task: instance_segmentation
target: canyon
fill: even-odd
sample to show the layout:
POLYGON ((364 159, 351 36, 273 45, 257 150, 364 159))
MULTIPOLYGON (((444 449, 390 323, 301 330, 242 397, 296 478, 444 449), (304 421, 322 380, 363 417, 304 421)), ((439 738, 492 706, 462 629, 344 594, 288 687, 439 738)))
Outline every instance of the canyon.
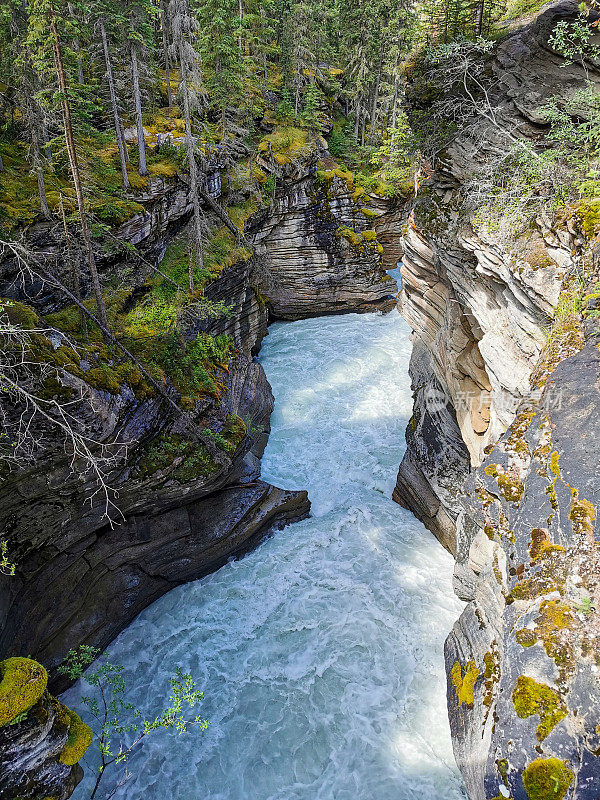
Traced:
MULTIPOLYGON (((122 518, 108 524, 100 508, 83 504, 91 485, 71 474, 63 453, 5 484, 0 497, 3 519, 20 565, 17 578, 0 577, 0 652, 6 657, 27 654, 48 666, 53 693, 66 687, 54 671, 70 649, 84 643, 104 649, 143 609, 177 585, 206 576, 266 538, 267 534, 310 515, 307 491, 280 489, 260 478, 260 461, 268 439, 274 396, 257 357, 269 323, 375 311, 394 313, 396 285, 386 272, 402 261, 398 309, 412 330, 411 375, 414 405, 393 496, 432 532, 455 559, 454 591, 466 605, 446 640, 447 701, 454 754, 470 799, 591 800, 597 796, 600 698, 597 617, 600 565, 594 534, 599 497, 599 334, 592 316, 573 313, 554 323, 575 279, 583 282, 588 312, 596 310, 597 254, 576 212, 558 219, 543 214, 510 250, 480 227, 461 201, 476 171, 493 163, 504 144, 498 127, 540 147, 546 130, 539 109, 552 99, 565 108, 570 97, 589 83, 600 90, 598 64, 567 62, 548 42, 557 22, 577 19, 577 4, 561 0, 541 8, 530 21, 499 39, 485 62, 489 105, 476 124, 454 136, 413 197, 392 201, 371 197, 377 242, 340 236, 340 230, 367 231, 370 225, 342 175, 318 176, 316 162, 328 156, 324 141, 312 157, 276 170, 280 184, 271 205, 250 217, 244 230, 253 252, 232 264, 206 288, 206 298, 234 305, 232 315, 192 321, 190 337, 202 332, 231 335, 237 350, 222 378, 224 389, 219 407, 194 408, 225 432, 233 415, 245 422, 228 455, 208 452, 215 461, 208 476, 186 473, 188 453, 141 473, 136 449, 112 477, 122 518)), ((2 797, 69 796, 81 775, 77 765, 55 765, 69 734, 48 692, 42 696, 44 734, 29 720, 26 728, 0 729, 0 747, 9 754, 2 797), (17 737, 18 748, 34 747, 36 755, 27 766, 31 792, 15 794, 22 766, 4 740, 17 737)), ((81 407, 99 441, 137 441, 147 448, 160 437, 188 437, 190 417, 172 415, 158 398, 141 399, 126 385, 113 394, 67 374, 64 381, 84 397, 81 407)), ((140 202, 145 211, 125 224, 116 236, 137 245, 147 261, 156 264, 190 217, 189 186, 179 179, 153 179, 140 202)), ((38 313, 60 310, 62 301, 38 281, 26 285, 13 260, 0 265, 1 294, 19 303, 35 294, 38 313)), ((51 261, 59 246, 52 231, 40 223, 28 233, 37 253, 51 261)), ((105 276, 117 275, 124 265, 108 256, 101 264, 105 276)), ((142 288, 148 269, 140 266, 131 279, 134 291, 142 288)), ((68 344, 65 335, 56 333, 56 347, 68 344)))

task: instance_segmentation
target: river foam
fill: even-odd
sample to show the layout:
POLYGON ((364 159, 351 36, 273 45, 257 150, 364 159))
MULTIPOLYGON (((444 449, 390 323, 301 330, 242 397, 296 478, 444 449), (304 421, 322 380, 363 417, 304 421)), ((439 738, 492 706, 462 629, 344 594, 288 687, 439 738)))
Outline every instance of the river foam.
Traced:
MULTIPOLYGON (((445 701, 442 643, 462 607, 451 589, 452 559, 418 521, 390 500, 412 404, 408 374, 409 329, 397 313, 348 315, 272 325, 260 355, 277 403, 263 466, 263 478, 284 488, 307 489, 312 502, 312 517, 276 533, 253 552, 204 579, 176 588, 142 613, 109 648, 112 661, 124 665, 129 699, 151 717, 168 691, 168 678, 177 664, 193 674, 205 694, 201 713, 211 721, 207 732, 160 733, 145 741, 126 764, 133 777, 114 794, 122 800, 413 800, 459 800, 465 797, 452 756, 445 701)), ((85 781, 75 793, 76 800, 87 798, 95 767, 93 757, 87 757, 85 781)), ((68 704, 78 708, 78 697, 90 688, 78 686, 68 692, 68 704)), ((113 788, 115 778, 106 774, 105 790, 113 788)))

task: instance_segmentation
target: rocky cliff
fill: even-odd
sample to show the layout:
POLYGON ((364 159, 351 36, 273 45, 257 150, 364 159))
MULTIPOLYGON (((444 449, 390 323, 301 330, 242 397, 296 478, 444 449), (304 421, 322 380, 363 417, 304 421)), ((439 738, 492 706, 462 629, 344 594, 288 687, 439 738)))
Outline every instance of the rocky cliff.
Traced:
POLYGON ((360 312, 391 308, 397 285, 382 269, 381 256, 382 248, 375 239, 364 238, 363 232, 369 229, 368 220, 342 177, 333 174, 320 180, 316 175, 300 179, 279 193, 265 218, 258 218, 251 229, 258 253, 264 255, 268 268, 268 279, 261 288, 267 296, 271 317, 290 320, 335 313, 360 312))
POLYGON ((408 450, 399 471, 394 498, 414 511, 456 557, 455 587, 468 604, 447 640, 448 705, 455 754, 471 800, 508 797, 518 800, 553 800, 596 797, 600 772, 598 731, 597 576, 596 509, 600 500, 598 473, 598 334, 593 322, 583 320, 575 295, 588 293, 581 305, 584 315, 593 316, 597 289, 593 251, 576 208, 552 218, 542 213, 510 249, 483 232, 460 202, 468 183, 482 162, 494 163, 500 151, 499 127, 512 132, 513 137, 543 146, 542 105, 555 97, 561 108, 589 79, 598 91, 599 79, 594 64, 566 63, 547 42, 556 23, 578 17, 575 3, 557 3, 497 44, 485 68, 490 114, 479 118, 477 129, 466 127, 449 143, 437 167, 419 189, 404 240, 402 311, 415 331, 411 371, 415 403, 407 434, 408 450))

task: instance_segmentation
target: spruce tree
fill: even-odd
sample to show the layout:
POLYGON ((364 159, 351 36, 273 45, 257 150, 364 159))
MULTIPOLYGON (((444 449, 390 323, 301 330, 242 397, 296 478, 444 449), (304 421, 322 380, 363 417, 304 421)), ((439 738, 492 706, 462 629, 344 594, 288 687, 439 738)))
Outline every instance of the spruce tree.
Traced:
MULTIPOLYGON (((186 151, 190 180, 190 192, 193 208, 193 219, 196 265, 200 270, 203 265, 203 241, 204 226, 199 198, 200 180, 196 159, 195 144, 192 129, 193 115, 203 110, 204 106, 202 91, 202 73, 200 57, 193 44, 199 27, 198 22, 191 10, 188 0, 168 0, 166 8, 168 22, 173 38, 172 50, 174 58, 178 60, 180 71, 180 79, 179 92, 184 115, 186 136, 186 151)), ((193 272, 193 260, 190 258, 190 290, 194 291, 193 272)))
MULTIPOLYGON (((75 190, 82 237, 93 290, 96 299, 99 321, 104 327, 108 327, 106 312, 92 244, 91 234, 86 210, 74 132, 69 91, 69 83, 63 55, 63 45, 58 26, 58 16, 54 4, 55 0, 30 0, 28 8, 29 14, 29 27, 27 43, 31 51, 34 65, 42 82, 54 78, 56 90, 55 95, 60 107, 63 129, 73 184, 75 190)), ((67 24, 66 35, 73 34, 73 28, 67 24)))

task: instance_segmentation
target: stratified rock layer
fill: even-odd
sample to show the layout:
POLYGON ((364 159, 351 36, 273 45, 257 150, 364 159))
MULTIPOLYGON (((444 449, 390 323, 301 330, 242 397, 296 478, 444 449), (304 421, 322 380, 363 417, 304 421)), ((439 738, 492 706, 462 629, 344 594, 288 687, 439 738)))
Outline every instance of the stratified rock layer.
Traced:
POLYGON ((391 308, 397 285, 385 272, 377 244, 351 235, 347 229, 361 232, 368 228, 367 220, 344 181, 339 176, 329 181, 320 181, 313 175, 293 183, 278 195, 266 219, 259 219, 260 229, 253 229, 257 252, 265 257, 267 272, 261 290, 267 297, 271 315, 278 319, 296 319, 327 314, 370 311, 391 308))
MULTIPOLYGON (((399 472, 394 498, 414 511, 456 557, 455 589, 468 604, 447 640, 448 707, 455 755, 471 800, 509 797, 513 800, 590 800, 597 797, 600 775, 598 655, 598 555, 596 510, 600 501, 598 408, 600 401, 598 338, 593 325, 583 328, 574 314, 549 343, 547 333, 566 278, 585 253, 586 242, 573 217, 556 225, 542 217, 521 241, 517 256, 476 231, 460 202, 461 191, 486 159, 492 164, 502 140, 498 126, 482 118, 476 129, 459 134, 446 150, 441 165, 419 190, 403 241, 401 310, 415 331, 411 369, 415 410, 407 431, 407 451, 399 472)), ((598 87, 600 78, 594 65, 567 64, 547 43, 556 22, 577 19, 577 5, 561 1, 498 44, 489 65, 489 96, 497 123, 523 137, 541 143, 540 108, 554 96, 560 106, 589 79, 598 87)))

